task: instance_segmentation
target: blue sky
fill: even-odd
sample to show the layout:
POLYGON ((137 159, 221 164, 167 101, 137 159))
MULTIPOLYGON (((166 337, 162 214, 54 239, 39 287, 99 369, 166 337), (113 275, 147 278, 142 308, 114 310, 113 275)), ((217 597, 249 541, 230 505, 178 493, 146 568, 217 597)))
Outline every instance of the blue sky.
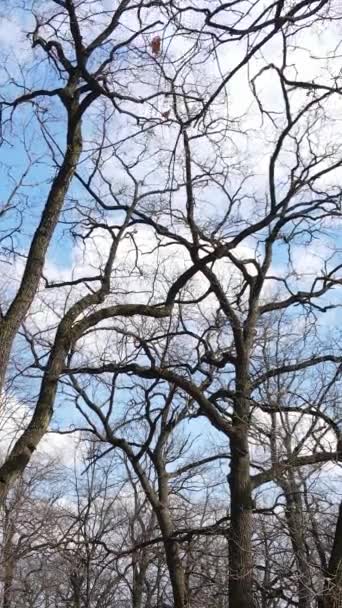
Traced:
MULTIPOLYGON (((275 130, 273 125, 266 121, 262 126, 246 80, 247 75, 244 71, 228 89, 229 106, 232 118, 240 117, 243 109, 251 108, 245 120, 249 131, 248 137, 241 137, 237 128, 230 131, 224 146, 229 169, 235 160, 244 157, 243 170, 254 176, 244 184, 241 208, 242 221, 247 222, 257 214, 254 196, 258 197, 259 209, 263 208, 268 194, 267 174, 269 157, 275 130)), ((41 159, 28 178, 33 187, 29 191, 24 221, 22 231, 18 237, 18 249, 23 251, 27 248, 46 198, 55 170, 48 150, 34 118, 26 128, 33 155, 41 159)), ((70 238, 61 224, 56 231, 49 251, 47 263, 48 271, 56 274, 60 271, 81 272, 82 268, 72 268, 73 263, 81 264, 81 246, 70 238)), ((26 163, 26 157, 20 139, 24 133, 23 126, 33 111, 29 105, 26 109, 19 108, 15 111, 12 134, 8 124, 8 136, 12 138, 10 146, 4 143, 0 150, 0 159, 3 163, 2 177, 6 177, 6 167, 10 167, 14 175, 19 175, 26 163)), ((152 290, 150 277, 144 276, 140 279, 132 269, 133 244, 122 243, 119 261, 122 267, 127 263, 130 269, 125 279, 122 268, 118 272, 117 289, 152 290)), ((155 244, 149 233, 140 230, 136 240, 140 245, 141 264, 159 272, 159 286, 163 279, 162 273, 167 267, 162 254, 159 259, 148 252, 155 244)), ((63 109, 60 102, 44 102, 48 110, 46 114, 47 123, 62 150, 65 144, 65 125, 63 121, 63 109)), ((162 125, 155 130, 154 140, 150 144, 154 153, 162 148, 166 157, 174 139, 176 129, 162 125)), ((203 221, 210 209, 221 214, 224 200, 208 186, 198 211, 199 221, 203 221), (205 198, 209 199, 209 206, 205 198)), ((311 273, 319 246, 327 244, 327 238, 324 234, 320 243, 316 240, 306 247, 302 246, 297 249, 300 263, 311 273)), ((260 81, 260 93, 266 103, 278 105, 280 110, 279 126, 283 118, 283 106, 274 87, 274 75, 260 81)), ((154 155, 153 160, 146 158, 137 172, 147 172, 147 164, 153 162, 153 172, 146 179, 147 186, 165 179, 166 169, 154 155)), ((55 420, 67 425, 74 416, 69 403, 61 396, 58 400, 57 414, 55 420)), ((95 240, 86 253, 85 271, 92 267, 95 273, 99 259, 96 248, 101 251, 102 244, 95 240)), ((281 273, 286 259, 286 247, 284 242, 278 241, 273 262, 274 269, 281 273)), ((27 86, 41 81, 46 84, 46 66, 42 65, 29 73, 27 86)), ((172 259, 172 272, 177 273, 184 268, 184 255, 175 247, 170 255, 172 259)), ((293 150, 285 151, 278 178, 284 190, 288 173, 286 163, 292 158, 293 150)), ((197 145, 192 145, 199 160, 210 159, 214 148, 201 142, 197 145)), ((325 332, 338 326, 338 319, 335 312, 319 316, 325 332)), ((46 297, 52 309, 59 310, 69 301, 56 293, 46 297)), ((109 160, 106 166, 107 175, 118 188, 117 163, 109 160)), ((75 179, 68 195, 83 200, 87 195, 75 179)), ((204 421, 196 421, 196 432, 217 435, 204 421)), ((251 239, 244 244, 245 249, 239 251, 243 256, 254 255, 255 243, 251 239)), ((334 225, 327 230, 332 234, 332 241, 337 248, 341 247, 341 239, 334 225)), ((38 390, 38 383, 27 381, 21 394, 29 394, 38 390)), ((102 348, 101 339, 95 335, 94 342, 90 344, 90 353, 95 358, 98 354, 94 347, 102 348)), ((5 199, 11 188, 11 182, 1 179, 1 194, 5 199)), ((184 194, 173 197, 174 208, 184 209, 184 194)), ((232 62, 236 59, 233 50, 228 57, 223 48, 221 61, 232 62)), ((47 327, 56 323, 53 311, 46 311, 47 327)), ((228 285, 228 273, 226 265, 220 271, 223 284, 228 285)), ((124 120, 120 120, 112 135, 118 137, 120 129, 125 132, 124 120)), ((237 184, 242 175, 232 170, 231 185, 237 184)), ((5 86, 2 93, 4 97, 15 93, 12 86, 5 86)), ((94 134, 96 130, 85 126, 86 137, 94 134)), ((49 77, 47 82, 51 88, 57 85, 54 79, 49 77)), ((279 48, 270 45, 269 54, 278 52, 279 48)), ((135 153, 133 146, 127 146, 127 155, 135 153)), ((180 154, 178 173, 182 174, 182 158, 180 154)), ((38 317, 44 333, 44 317, 38 317)), ((328 108, 331 115, 337 106, 332 105, 328 108)), ((81 170, 86 174, 89 165, 85 164, 81 170)), ((111 343, 107 348, 107 353, 114 348, 111 343)), ((327 48, 329 42, 325 39, 322 44, 327 48)), ((306 277, 305 286, 309 284, 310 278, 306 277)), ((312 67, 311 63, 306 70, 308 74, 312 67)), ((294 104, 301 103, 301 96, 294 104)), ((334 136, 338 144, 339 135, 334 136)), ((147 294, 139 295, 143 300, 147 294)), ((295 285, 295 277, 290 277, 295 285)), ((8 44, 8 38, 2 41, 8 44)), ((117 297, 117 291, 112 296, 117 297)))

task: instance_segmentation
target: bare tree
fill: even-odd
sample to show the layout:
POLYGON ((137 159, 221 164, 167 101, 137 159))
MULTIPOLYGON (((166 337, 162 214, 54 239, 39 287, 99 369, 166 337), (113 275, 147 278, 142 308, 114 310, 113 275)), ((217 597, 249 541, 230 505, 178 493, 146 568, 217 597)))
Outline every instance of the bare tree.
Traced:
MULTIPOLYGON (((49 149, 52 182, 36 226, 22 242, 14 243, 10 225, 6 237, 13 257, 24 259, 22 278, 0 321, 1 378, 20 392, 29 378, 32 419, 0 468, 1 494, 4 498, 15 479, 23 472, 50 424, 56 404, 77 403, 71 424, 84 425, 104 444, 125 454, 155 513, 161 533, 176 607, 188 604, 185 561, 173 518, 166 447, 181 424, 205 425, 229 457, 228 605, 255 608, 261 593, 263 601, 296 601, 304 608, 313 600, 305 539, 305 469, 341 460, 339 400, 336 396, 342 364, 336 321, 330 333, 323 321, 339 307, 337 295, 342 280, 337 231, 341 213, 340 171, 342 156, 335 99, 340 97, 337 43, 332 24, 340 24, 341 15, 324 0, 246 5, 242 3, 120 1, 108 10, 103 2, 53 0, 38 11, 35 3, 23 2, 36 22, 30 35, 38 69, 33 80, 31 68, 8 80, 2 102, 3 147, 19 113, 31 109, 45 149, 49 149), (270 566, 263 589, 256 571, 256 523, 264 507, 255 506, 255 495, 270 483, 284 494, 284 523, 296 573, 295 600, 283 595, 273 598, 260 592, 271 585, 270 566), (47 260, 48 245, 55 246, 59 229, 74 258, 70 270, 56 277, 47 260), (315 55, 306 36, 318 41, 323 25, 332 29, 323 59, 315 55), (254 454, 259 438, 268 455, 260 464, 254 454), (310 424, 295 439, 300 424, 310 424), (305 62, 314 76, 307 79, 305 62), (286 449, 276 443, 278 434, 286 449)), ((333 602, 340 591, 340 517, 324 582, 324 601, 333 602)), ((4 206, 5 218, 17 193, 16 186, 4 206)), ((79 602, 80 582, 74 578, 74 602, 79 602)), ((203 456, 207 464, 218 456, 211 453, 203 456)))

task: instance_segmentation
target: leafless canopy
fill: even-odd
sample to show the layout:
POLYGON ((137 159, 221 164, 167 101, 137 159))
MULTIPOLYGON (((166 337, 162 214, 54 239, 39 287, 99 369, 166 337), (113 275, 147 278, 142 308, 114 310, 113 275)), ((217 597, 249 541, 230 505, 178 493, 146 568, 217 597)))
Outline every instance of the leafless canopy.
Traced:
POLYGON ((2 506, 2 608, 51 606, 98 607, 112 606, 198 608, 209 606, 252 608, 337 608, 342 602, 342 511, 340 465, 342 454, 340 310, 341 267, 341 60, 342 6, 325 0, 260 1, 184 0, 2 0, 0 30, 0 157, 3 187, 0 208, 0 355, 1 427, 4 438, 0 468, 0 498, 2 506), (51 462, 51 444, 63 445, 63 464, 51 462), (28 588, 19 584, 20 576, 26 577, 28 588))

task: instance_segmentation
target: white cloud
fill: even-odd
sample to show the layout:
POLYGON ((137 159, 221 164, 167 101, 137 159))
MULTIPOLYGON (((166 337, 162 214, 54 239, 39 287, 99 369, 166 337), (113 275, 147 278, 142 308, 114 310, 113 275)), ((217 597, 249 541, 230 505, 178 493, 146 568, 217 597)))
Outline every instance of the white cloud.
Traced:
MULTIPOLYGON (((32 408, 19 401, 13 396, 3 396, 1 399, 0 422, 0 434, 1 456, 3 459, 9 453, 15 442, 26 428, 29 421, 32 415, 32 408)), ((34 455, 33 462, 53 459, 57 463, 66 466, 72 466, 81 456, 81 447, 79 444, 80 434, 77 432, 65 435, 52 432, 48 432, 40 443, 37 450, 34 455)))

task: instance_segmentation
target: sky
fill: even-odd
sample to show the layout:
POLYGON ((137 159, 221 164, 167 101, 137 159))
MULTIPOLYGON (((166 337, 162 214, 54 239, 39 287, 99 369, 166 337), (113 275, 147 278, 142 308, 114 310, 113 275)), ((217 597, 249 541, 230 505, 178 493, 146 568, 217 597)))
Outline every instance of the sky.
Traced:
MULTIPOLYGON (((243 68, 229 83, 225 91, 229 122, 226 138, 221 146, 225 156, 224 162, 215 157, 215 136, 212 141, 194 140, 193 149, 199 175, 204 163, 213 163, 212 169, 225 173, 230 190, 240 189, 239 219, 245 225, 263 212, 268 193, 268 163, 276 135, 286 122, 284 104, 275 70, 261 71, 268 61, 279 67, 282 60, 281 38, 272 40, 250 64, 250 72, 243 68), (260 114, 258 100, 272 115, 260 114), (255 83, 254 95, 247 77, 255 83)), ((1 174, 1 195, 4 200, 13 189, 13 182, 27 165, 28 157, 34 162, 17 197, 19 207, 25 214, 16 242, 19 253, 25 252, 43 205, 55 171, 46 143, 29 107, 15 112, 12 126, 7 125, 5 133, 10 143, 4 142, 0 150, 1 174)), ((119 145, 118 141, 134 129, 130 118, 115 114, 109 121, 110 134, 105 137, 106 152, 101 158, 101 171, 105 184, 96 176, 92 184, 96 191, 107 196, 111 187, 114 194, 128 200, 133 187, 121 163, 139 159, 139 163, 131 169, 143 192, 168 184, 168 159, 178 135, 178 128, 172 121, 167 124, 162 121, 148 135, 149 153, 144 148, 146 137, 137 136, 119 145)), ((158 241, 150 230, 138 225, 136 232, 130 230, 120 244, 115 272, 115 292, 111 296, 111 302, 122 301, 149 301, 152 290, 157 301, 163 298, 166 290, 165 281, 180 274, 189 264, 189 256, 177 244, 157 250, 158 241), (136 255, 143 272, 136 270, 136 255)), ((25 72, 26 86, 57 86, 54 77, 48 76, 49 68, 37 60, 26 34, 32 26, 28 13, 15 11, 0 20, 0 57, 6 60, 0 74, 4 97, 14 95, 14 88, 9 79, 20 79, 25 72)), ((290 48, 288 77, 324 83, 339 75, 339 50, 341 27, 337 21, 325 29, 319 25, 302 31, 297 37, 297 48, 290 48), (327 64, 325 58, 337 50, 338 59, 327 64)), ((330 265, 342 257, 340 229, 332 220, 325 222, 324 233, 306 242, 299 238, 293 249, 292 268, 288 267, 287 248, 284 240, 277 245, 270 275, 286 274, 293 288, 307 288, 328 257, 330 265)), ((68 224, 58 227, 50 248, 44 272, 49 281, 59 281, 96 274, 106 258, 109 242, 105 231, 97 230, 90 241, 68 237, 68 224)), ((82 286, 72 290, 46 290, 43 283, 26 325, 32 333, 41 332, 41 349, 52 338, 61 314, 82 292, 82 286)), ((303 158, 326 147, 333 159, 342 154, 340 141, 341 101, 337 94, 325 107, 325 116, 315 108, 309 144, 305 136, 300 143, 303 158)), ((211 87, 218 77, 217 66, 225 73, 238 63, 245 48, 240 44, 227 44, 217 49, 218 57, 211 57, 205 65, 196 67, 195 71, 202 76, 200 87, 211 87)), ((103 336, 104 332, 90 334, 80 345, 78 359, 95 361, 118 351, 132 348, 132 341, 122 345, 120 334, 103 336)), ((204 226, 209 217, 220 218, 228 204, 220 182, 219 186, 200 184, 197 218, 204 226)), ((94 106, 84 127, 86 143, 80 173, 86 176, 94 165, 96 146, 101 135, 100 106, 94 106)), ((5 298, 15 292, 23 267, 23 257, 19 255, 15 261, 8 255, 0 261, 2 274, 0 289, 5 298)), ((20 384, 12 397, 20 424, 32 405, 39 383, 32 378, 20 384)), ((54 150, 63 149, 65 134, 62 105, 54 102, 46 106, 47 129, 55 138, 54 150)), ((278 197, 286 191, 289 173, 295 157, 294 143, 290 140, 282 153, 276 172, 278 197)), ((165 35, 163 58, 165 72, 172 74, 172 61, 184 54, 186 42, 179 39, 169 41, 165 35)), ((56 450, 68 461, 73 459, 74 445, 66 436, 49 435, 42 449, 56 450)), ((185 237, 188 233, 180 217, 185 205, 184 193, 177 193, 172 200, 175 230, 185 237)), ((66 425, 74 421, 69 400, 60 395, 54 424, 66 425)), ((322 335, 334 334, 339 322, 338 312, 334 310, 324 315, 317 315, 322 335)), ((229 263, 218 264, 218 273, 227 290, 235 288, 239 278, 229 263)), ((164 85, 157 77, 152 63, 141 77, 141 92, 164 85)), ((164 220, 169 209, 157 196, 143 203, 156 219, 164 220)), ((160 99, 155 105, 147 104, 141 111, 152 123, 167 107, 168 99, 160 99)), ((238 257, 253 257, 258 255, 256 240, 248 238, 235 252, 238 257)), ((78 181, 74 180, 69 196, 82 205, 89 205, 89 198, 78 181)), ((332 175, 319 181, 321 186, 332 188, 341 181, 341 168, 332 175)), ((306 90, 293 94, 294 109, 300 107, 307 95, 306 90)), ((217 440, 216 433, 199 422, 196 431, 217 440)), ((176 170, 178 181, 184 179, 183 158, 179 152, 176 170)), ((203 279, 196 277, 191 289, 199 294, 203 289, 203 279)), ((271 281, 264 298, 274 298, 276 282, 271 281)), ((208 300, 202 309, 205 314, 214 315, 214 304, 208 300)), ((123 216, 114 213, 106 215, 105 220, 116 224, 123 216)), ((138 331, 150 329, 154 322, 148 321, 142 326, 132 327, 138 331)), ((191 354, 191 344, 181 344, 184 357, 191 354)), ((140 62, 122 55, 119 60, 123 68, 130 61, 140 62)), ((93 37, 99 24, 94 20, 87 35, 93 37)), ((142 50, 148 43, 147 37, 139 39, 137 46, 142 50)), ((307 125, 304 120, 298 126, 298 138, 303 133, 307 125)), ((72 221, 74 217, 72 209, 64 215, 64 220, 72 221)), ((3 227, 7 229, 10 221, 17 222, 16 215, 4 221, 3 227)), ((133 78, 129 86, 132 91, 137 85, 133 78)), ((196 135, 196 126, 189 133, 196 135)))

